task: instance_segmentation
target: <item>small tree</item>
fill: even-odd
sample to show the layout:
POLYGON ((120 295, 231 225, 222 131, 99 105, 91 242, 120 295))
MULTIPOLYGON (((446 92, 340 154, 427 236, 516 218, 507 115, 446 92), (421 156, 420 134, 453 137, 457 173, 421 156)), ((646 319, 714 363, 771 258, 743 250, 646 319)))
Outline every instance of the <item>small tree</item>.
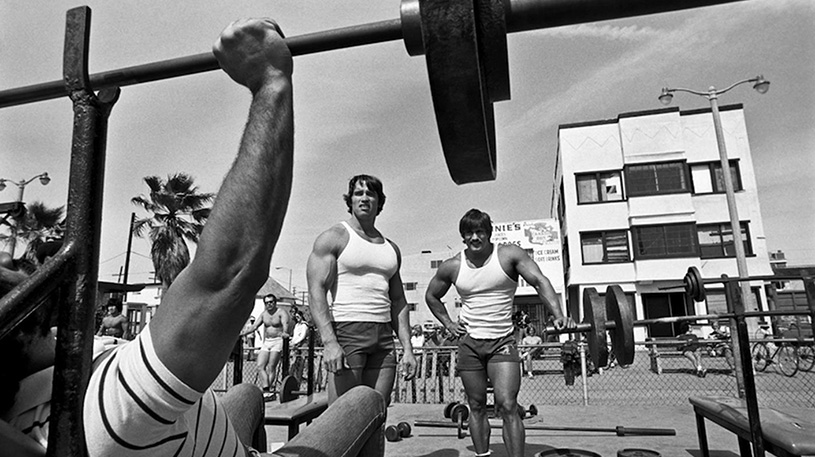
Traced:
POLYGON ((131 199, 132 203, 142 207, 151 215, 146 218, 136 220, 133 226, 134 235, 142 237, 146 231, 151 243, 151 257, 157 278, 166 289, 189 263, 190 255, 186 241, 197 243, 211 209, 206 205, 212 202, 215 197, 215 193, 199 193, 197 188, 193 183, 193 178, 183 172, 168 176, 166 182, 157 176, 148 176, 143 179, 150 189, 149 196, 140 195, 131 199))

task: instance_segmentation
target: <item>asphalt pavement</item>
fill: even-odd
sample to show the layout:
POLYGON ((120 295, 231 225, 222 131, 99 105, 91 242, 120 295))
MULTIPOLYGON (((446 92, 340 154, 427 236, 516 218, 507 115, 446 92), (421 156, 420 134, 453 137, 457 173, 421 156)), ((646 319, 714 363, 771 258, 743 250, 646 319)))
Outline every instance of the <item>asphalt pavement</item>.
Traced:
MULTIPOLYGON (((675 429, 676 436, 619 436, 615 433, 599 432, 576 432, 528 430, 526 434, 526 455, 531 456, 556 448, 588 451, 604 457, 616 457, 619 451, 626 449, 644 449, 657 452, 660 456, 676 457, 701 456, 698 443, 695 420, 692 408, 688 406, 537 406, 540 410, 537 416, 525 420, 525 424, 546 426, 612 429, 617 427, 675 429)), ((471 456, 475 454, 470 437, 458 440, 456 428, 428 428, 415 426, 415 421, 445 421, 442 404, 403 404, 389 406, 388 426, 404 421, 412 425, 412 435, 397 442, 387 442, 385 455, 389 457, 448 457, 471 456)), ((706 422, 708 437, 712 457, 738 457, 738 444, 735 435, 712 423, 706 422)), ((508 457, 501 437, 501 429, 492 429, 491 442, 492 457, 508 457)), ((281 444, 285 439, 285 427, 266 427, 270 444, 281 444)), ((815 423, 815 409, 797 409, 784 411, 815 423)))

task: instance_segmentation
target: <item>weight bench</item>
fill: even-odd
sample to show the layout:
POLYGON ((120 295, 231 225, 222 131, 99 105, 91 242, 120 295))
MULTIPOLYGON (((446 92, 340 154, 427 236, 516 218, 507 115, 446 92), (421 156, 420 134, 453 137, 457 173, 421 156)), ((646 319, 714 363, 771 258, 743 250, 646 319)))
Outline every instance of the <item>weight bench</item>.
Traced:
POLYGON ((284 425, 288 427, 288 439, 290 440, 299 433, 300 424, 305 423, 309 423, 327 409, 328 405, 327 397, 327 393, 303 396, 285 403, 269 402, 265 404, 265 412, 264 425, 284 425))
MULTIPOLYGON (((703 457, 709 457, 709 452, 704 420, 708 419, 738 436, 740 455, 744 457, 751 457, 751 436, 746 401, 741 399, 729 397, 690 397, 689 400, 694 409, 700 448, 703 457)), ((768 452, 781 457, 794 456, 815 456, 815 424, 770 408, 759 408, 764 448, 768 452)))
MULTIPOLYGON (((308 370, 306 391, 300 391, 296 390, 299 385, 294 376, 289 375, 284 378, 279 395, 280 402, 266 402, 265 409, 264 425, 284 425, 288 427, 288 439, 290 440, 299 433, 300 424, 309 423, 328 408, 327 392, 313 394, 314 360, 314 335, 315 329, 311 328, 309 333, 307 362, 308 370)), ((288 357, 290 353, 288 339, 284 339, 283 352, 287 356, 283 358, 283 373, 289 372, 288 357)))

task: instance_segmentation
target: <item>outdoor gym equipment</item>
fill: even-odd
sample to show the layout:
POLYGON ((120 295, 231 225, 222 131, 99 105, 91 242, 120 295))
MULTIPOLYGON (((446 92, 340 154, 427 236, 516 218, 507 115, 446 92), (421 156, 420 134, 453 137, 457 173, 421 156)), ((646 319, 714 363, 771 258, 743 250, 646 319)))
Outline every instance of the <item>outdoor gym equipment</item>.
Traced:
POLYGON ((405 422, 399 422, 396 426, 392 425, 386 427, 384 432, 385 436, 388 441, 393 442, 399 441, 403 438, 406 438, 411 436, 412 429, 409 423, 405 422))
MULTIPOLYGON (((677 432, 673 429, 645 428, 634 428, 619 426, 611 428, 581 427, 553 426, 547 426, 532 424, 524 424, 525 430, 568 431, 583 432, 614 433, 618 436, 675 436, 677 432)), ((462 439, 465 437, 468 426, 469 409, 463 405, 459 404, 451 408, 451 422, 443 421, 415 421, 414 426, 419 427, 444 428, 457 428, 457 438, 462 439)), ((501 428, 502 424, 494 423, 490 423, 490 428, 501 428)))

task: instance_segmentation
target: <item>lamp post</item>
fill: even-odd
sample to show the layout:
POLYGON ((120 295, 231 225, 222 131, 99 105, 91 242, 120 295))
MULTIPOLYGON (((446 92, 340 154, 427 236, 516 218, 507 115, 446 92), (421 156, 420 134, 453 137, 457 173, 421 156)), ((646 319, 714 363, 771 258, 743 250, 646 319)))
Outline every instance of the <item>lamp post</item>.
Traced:
MULTIPOLYGON (((25 188, 28 184, 39 178, 39 180, 42 185, 48 185, 51 179, 46 171, 27 180, 21 180, 16 182, 5 178, 0 178, 0 191, 3 191, 6 187, 6 183, 10 183, 16 185, 18 188, 18 193, 16 202, 22 202, 24 194, 25 188)), ((10 253, 13 259, 16 246, 17 224, 11 225, 11 236, 9 244, 10 246, 10 253)))
MULTIPOLYGON (((754 83, 753 88, 761 94, 767 93, 770 83, 760 75, 754 78, 739 81, 722 90, 717 90, 712 86, 705 92, 682 88, 663 88, 658 100, 665 105, 671 104, 674 92, 685 92, 708 98, 711 108, 721 167, 724 184, 737 263, 738 276, 745 279, 748 275, 748 271, 742 237, 732 177, 729 164, 718 105, 718 96, 727 92, 739 85, 746 83, 754 83)), ((742 292, 746 304, 749 296, 749 284, 743 282, 742 292)))
MULTIPOLYGON (((736 257, 738 276, 746 279, 749 275, 744 248, 733 183, 721 122, 717 97, 742 84, 753 83, 753 88, 761 94, 767 93, 770 83, 761 75, 754 78, 739 81, 722 90, 717 90, 712 86, 705 92, 682 88, 663 88, 659 99, 662 104, 667 105, 671 103, 674 92, 685 92, 700 96, 706 97, 710 102, 722 173, 736 257)), ((748 299, 751 295, 749 282, 741 281, 740 286, 742 297, 742 301, 745 305, 753 302, 748 299)), ((738 357, 735 362, 737 384, 741 384, 742 374, 742 367, 738 357)), ((732 341, 734 346, 734 354, 740 354, 738 338, 733 337, 732 341)), ((743 386, 738 385, 740 397, 744 396, 743 386)), ((735 335, 735 324, 731 324, 731 334, 735 335)))
POLYGON ((289 279, 288 282, 288 290, 291 294, 292 280, 292 269, 287 267, 275 267, 275 270, 288 270, 289 279))

